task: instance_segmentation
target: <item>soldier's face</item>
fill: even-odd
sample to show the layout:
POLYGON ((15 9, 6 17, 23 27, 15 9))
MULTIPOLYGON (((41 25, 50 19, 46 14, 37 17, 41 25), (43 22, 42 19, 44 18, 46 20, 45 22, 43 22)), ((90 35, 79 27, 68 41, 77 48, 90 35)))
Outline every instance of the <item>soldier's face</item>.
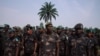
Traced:
POLYGON ((45 31, 43 30, 45 29, 40 29, 39 31, 40 33, 45 31))
POLYGON ((32 31, 34 30, 30 29, 26 32, 28 32, 28 34, 32 34, 34 32, 32 31))
POLYGON ((88 36, 91 37, 93 35, 90 31, 90 33, 88 33, 88 36))
POLYGON ((13 37, 14 35, 14 33, 10 33, 9 36, 9 37, 13 37))
POLYGON ((53 26, 51 25, 50 24, 47 28, 47 30, 52 31, 53 30, 53 26))
POLYGON ((78 29, 78 34, 79 34, 83 32, 83 29, 78 29))
POLYGON ((57 29, 57 33, 61 33, 61 32, 60 28, 58 31, 57 29))

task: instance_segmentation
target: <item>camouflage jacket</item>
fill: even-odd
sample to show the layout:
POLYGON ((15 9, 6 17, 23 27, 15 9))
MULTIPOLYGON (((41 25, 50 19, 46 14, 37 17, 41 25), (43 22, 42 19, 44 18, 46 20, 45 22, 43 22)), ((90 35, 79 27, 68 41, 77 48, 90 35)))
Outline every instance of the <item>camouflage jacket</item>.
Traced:
POLYGON ((37 40, 35 36, 36 35, 25 35, 24 38, 24 48, 25 52, 33 52, 34 51, 35 43, 37 40))
POLYGON ((49 35, 47 34, 43 34, 41 35, 41 39, 40 43, 41 41, 40 50, 40 54, 38 55, 43 56, 55 56, 56 54, 57 41, 58 43, 60 40, 58 35, 54 33, 53 33, 49 35))
POLYGON ((10 38, 7 39, 5 43, 4 54, 6 56, 11 56, 9 55, 14 56, 15 56, 16 51, 16 47, 18 47, 19 43, 18 39, 14 37, 12 39, 10 38))
POLYGON ((87 56, 87 51, 88 45, 87 44, 88 42, 86 37, 82 36, 81 37, 75 36, 71 36, 73 37, 69 37, 69 52, 70 56, 87 56))

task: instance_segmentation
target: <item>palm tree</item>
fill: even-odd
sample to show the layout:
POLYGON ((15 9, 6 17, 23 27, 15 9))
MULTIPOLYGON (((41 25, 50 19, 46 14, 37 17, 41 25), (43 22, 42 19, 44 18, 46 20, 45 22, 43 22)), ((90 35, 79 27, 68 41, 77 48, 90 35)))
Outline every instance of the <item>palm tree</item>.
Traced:
POLYGON ((51 4, 51 2, 47 3, 49 2, 45 2, 43 6, 42 4, 42 8, 41 6, 40 11, 38 14, 40 16, 40 20, 44 19, 43 20, 47 23, 50 19, 50 23, 52 20, 53 17, 56 21, 56 16, 58 16, 58 13, 56 8, 54 8, 54 4, 51 4))

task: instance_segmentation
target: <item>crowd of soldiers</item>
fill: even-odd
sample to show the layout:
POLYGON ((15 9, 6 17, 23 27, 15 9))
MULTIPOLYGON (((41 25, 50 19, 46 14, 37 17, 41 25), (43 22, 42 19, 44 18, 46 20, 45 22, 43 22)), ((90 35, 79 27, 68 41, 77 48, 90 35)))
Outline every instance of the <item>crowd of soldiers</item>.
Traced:
POLYGON ((55 30, 53 30, 53 26, 52 23, 47 23, 44 28, 32 29, 34 28, 30 25, 26 25, 24 29, 22 29, 18 27, 12 27, 12 29, 9 25, 5 25, 5 27, 1 30, 0 31, 0 56, 98 56, 97 53, 98 42, 96 37, 94 33, 93 35, 93 32, 89 31, 86 33, 84 33, 83 26, 84 25, 80 23, 76 24, 74 28, 72 29, 64 29, 59 27, 55 30))

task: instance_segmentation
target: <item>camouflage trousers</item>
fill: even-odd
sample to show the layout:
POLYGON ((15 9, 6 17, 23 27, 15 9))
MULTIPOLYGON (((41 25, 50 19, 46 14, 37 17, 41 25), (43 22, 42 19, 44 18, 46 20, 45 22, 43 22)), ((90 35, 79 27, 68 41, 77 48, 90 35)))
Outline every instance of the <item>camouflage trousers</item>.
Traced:
POLYGON ((39 56, 56 56, 56 53, 54 51, 50 52, 45 52, 41 51, 40 53, 39 51, 39 56))
POLYGON ((4 51, 4 56, 15 56, 15 50, 14 50, 10 48, 6 48, 4 51))
POLYGON ((15 56, 15 52, 7 51, 9 52, 5 52, 4 55, 5 56, 15 56))

